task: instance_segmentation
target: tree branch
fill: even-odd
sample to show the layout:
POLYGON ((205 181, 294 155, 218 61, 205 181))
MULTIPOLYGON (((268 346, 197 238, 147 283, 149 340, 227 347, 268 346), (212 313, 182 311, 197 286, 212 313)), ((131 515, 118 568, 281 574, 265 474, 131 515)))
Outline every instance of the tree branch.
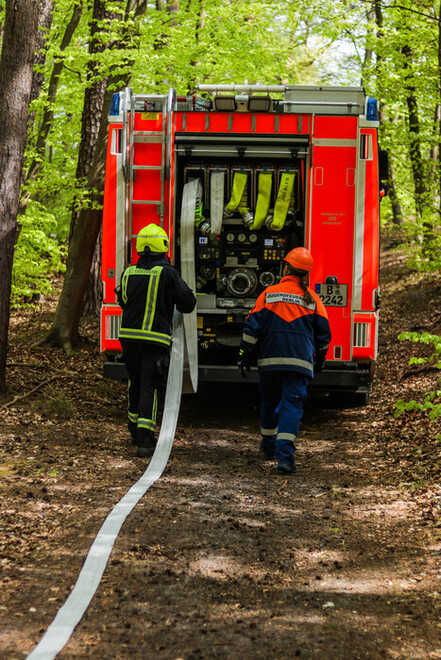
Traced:
POLYGON ((51 378, 44 381, 23 395, 15 396, 14 399, 0 407, 0 410, 7 408, 13 405, 17 402, 29 396, 41 388, 45 385, 57 380, 72 378, 72 374, 67 376, 55 376, 51 378))
MULTIPOLYGON (((437 22, 440 22, 440 17, 432 16, 423 12, 407 7, 400 5, 395 4, 391 5, 383 4, 380 3, 380 7, 386 10, 391 9, 400 9, 407 12, 412 13, 437 22)), ((372 0, 358 0, 363 3, 371 4, 372 0)))

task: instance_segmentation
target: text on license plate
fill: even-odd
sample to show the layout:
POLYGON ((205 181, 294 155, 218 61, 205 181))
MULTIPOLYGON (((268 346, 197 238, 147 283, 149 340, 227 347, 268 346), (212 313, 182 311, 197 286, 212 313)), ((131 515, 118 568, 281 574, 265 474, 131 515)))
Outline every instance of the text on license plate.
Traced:
POLYGON ((315 290, 325 306, 347 306, 347 290, 348 288, 346 284, 335 284, 317 283, 315 286, 315 290))

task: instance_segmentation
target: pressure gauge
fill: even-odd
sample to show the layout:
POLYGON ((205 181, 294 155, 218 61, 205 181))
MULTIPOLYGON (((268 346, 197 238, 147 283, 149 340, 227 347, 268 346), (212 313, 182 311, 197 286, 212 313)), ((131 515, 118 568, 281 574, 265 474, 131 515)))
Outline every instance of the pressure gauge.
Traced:
POLYGON ((233 242, 234 240, 234 234, 230 232, 226 234, 226 240, 229 242, 233 242))
POLYGON ((251 243, 255 243, 257 240, 257 235, 253 233, 252 232, 249 236, 249 240, 251 243))
POLYGON ((240 233, 238 236, 238 241, 242 243, 244 243, 246 240, 246 235, 244 233, 240 233))

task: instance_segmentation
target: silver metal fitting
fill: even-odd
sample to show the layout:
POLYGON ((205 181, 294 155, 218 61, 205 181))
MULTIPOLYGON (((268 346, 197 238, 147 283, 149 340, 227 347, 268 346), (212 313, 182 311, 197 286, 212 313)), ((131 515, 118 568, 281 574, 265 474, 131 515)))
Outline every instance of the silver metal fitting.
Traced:
POLYGON ((254 221, 254 216, 252 212, 246 212, 246 213, 242 215, 243 223, 246 228, 250 228, 252 225, 254 221))
POLYGON ((265 221, 265 225, 268 229, 272 229, 272 226, 274 218, 272 214, 271 214, 267 216, 265 221))
POLYGON ((256 288, 258 283, 256 273, 250 268, 235 268, 237 269, 232 269, 227 278, 227 289, 230 294, 236 297, 246 297, 252 294, 256 288))
POLYGON ((210 222, 207 221, 203 221, 199 226, 199 230, 200 230, 202 234, 207 236, 210 234, 211 230, 211 226, 210 222))
POLYGON ((259 280, 261 285, 266 288, 267 287, 273 285, 275 282, 275 274, 270 271, 266 271, 261 273, 259 280))

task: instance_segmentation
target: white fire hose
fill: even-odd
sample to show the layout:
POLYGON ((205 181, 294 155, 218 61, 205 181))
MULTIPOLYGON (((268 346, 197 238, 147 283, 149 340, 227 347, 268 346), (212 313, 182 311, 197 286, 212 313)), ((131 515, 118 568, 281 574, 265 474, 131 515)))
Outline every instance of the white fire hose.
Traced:
MULTIPOLYGON (((31 653, 27 656, 28 660, 51 660, 62 650, 86 611, 98 587, 105 569, 115 540, 124 522, 138 502, 152 484, 159 479, 166 466, 172 448, 179 412, 182 390, 185 353, 190 384, 187 389, 193 392, 197 391, 198 375, 196 309, 191 314, 187 314, 183 317, 179 312, 175 312, 173 327, 174 336, 161 426, 157 446, 148 467, 141 477, 115 506, 104 522, 90 549, 73 590, 53 620, 42 639, 31 653)), ((181 224, 181 258, 182 276, 192 290, 196 289, 194 258, 194 227, 196 196, 201 193, 200 182, 196 180, 184 185, 181 224)))
MULTIPOLYGON (((199 179, 194 179, 184 185, 181 213, 181 276, 191 289, 196 293, 195 260, 194 241, 196 200, 202 198, 202 186, 199 179)), ((198 385, 198 357, 197 334, 197 307, 191 313, 184 316, 186 359, 184 379, 184 392, 196 393, 198 385)))
POLYGON ((175 311, 173 330, 174 337, 167 383, 163 416, 157 446, 148 467, 141 477, 115 506, 104 522, 90 549, 73 590, 64 604, 60 609, 36 648, 26 657, 30 660, 52 660, 65 646, 89 605, 99 585, 115 540, 125 520, 150 486, 160 477, 166 466, 171 450, 175 434, 181 399, 184 356, 184 333, 182 315, 175 311))

